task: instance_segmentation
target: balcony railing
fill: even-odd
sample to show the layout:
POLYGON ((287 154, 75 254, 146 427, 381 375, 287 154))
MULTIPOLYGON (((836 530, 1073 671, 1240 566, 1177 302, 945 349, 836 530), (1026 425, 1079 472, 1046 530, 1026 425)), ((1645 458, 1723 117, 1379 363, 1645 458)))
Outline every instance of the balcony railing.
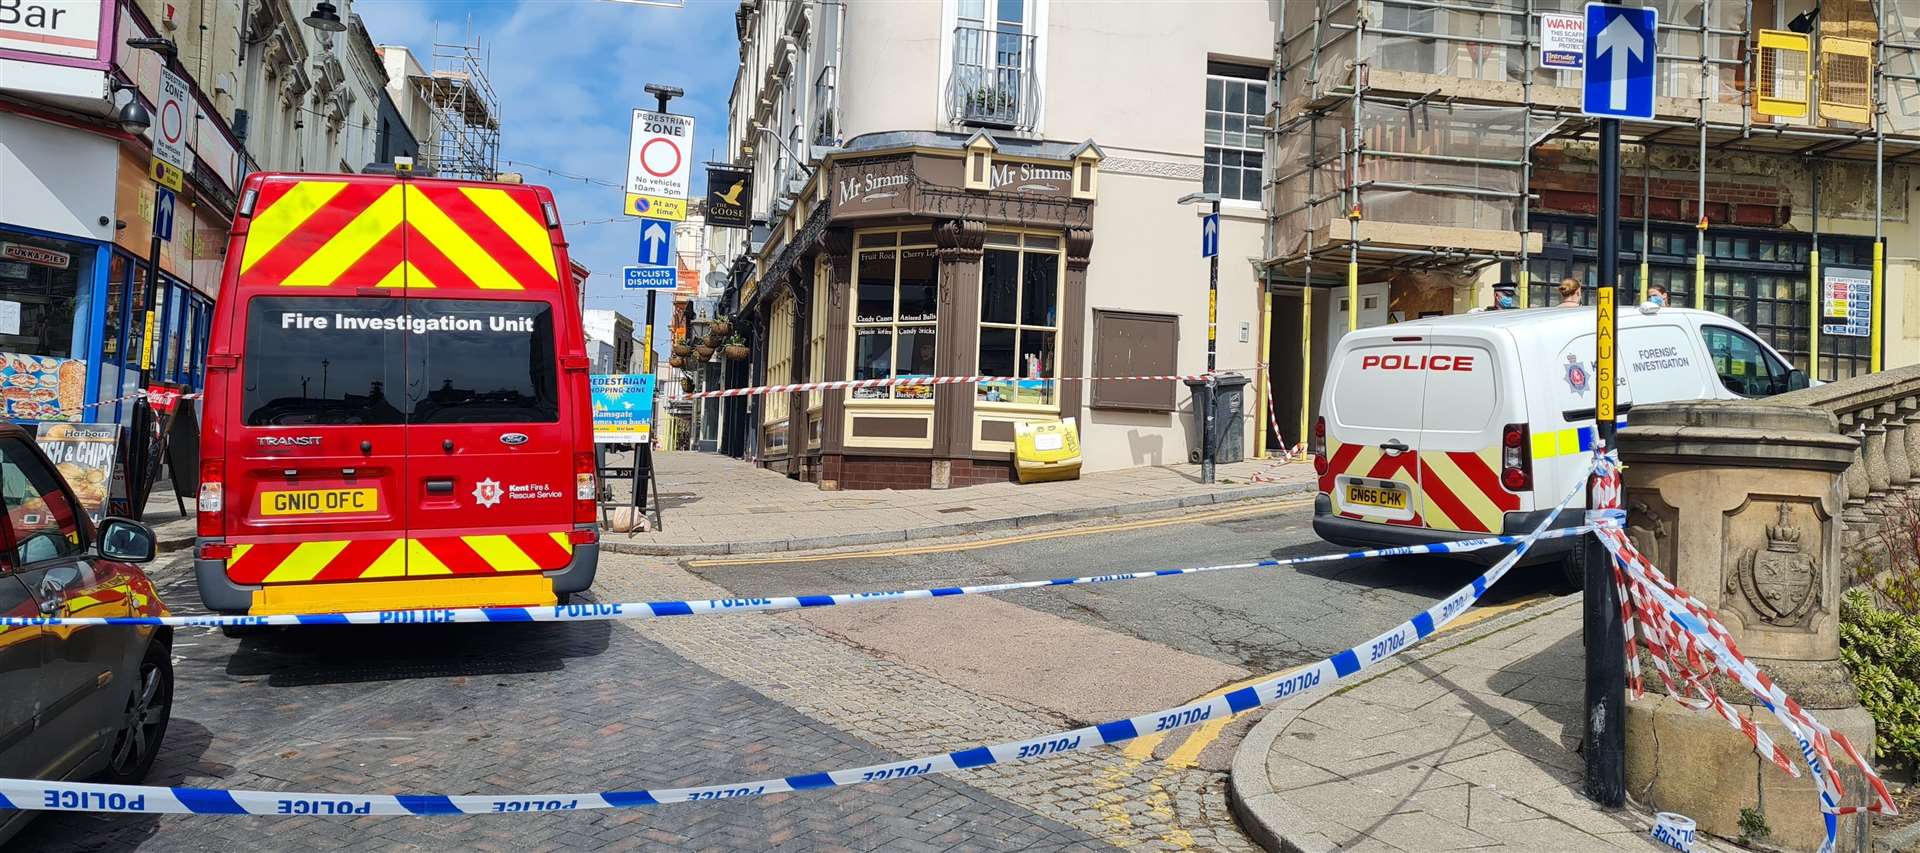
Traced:
POLYGON ((953 64, 948 89, 949 118, 956 123, 1017 130, 1030 130, 1037 124, 1039 92, 1034 66, 1036 43, 1033 35, 999 32, 980 27, 963 25, 955 28, 953 64))

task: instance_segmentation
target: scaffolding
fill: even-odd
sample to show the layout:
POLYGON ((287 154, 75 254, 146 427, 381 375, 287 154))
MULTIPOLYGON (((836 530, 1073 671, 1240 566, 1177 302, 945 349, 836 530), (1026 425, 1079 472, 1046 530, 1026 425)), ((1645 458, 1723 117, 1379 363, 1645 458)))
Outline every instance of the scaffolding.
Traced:
MULTIPOLYGON (((1269 211, 1265 266, 1270 289, 1301 292, 1303 309, 1311 313, 1316 289, 1345 284, 1348 302, 1357 303, 1362 272, 1375 281, 1413 270, 1452 276, 1477 294, 1484 267, 1506 264, 1525 302, 1545 238, 1530 219, 1541 197, 1534 174, 1545 152, 1582 154, 1597 142, 1599 122, 1580 113, 1581 71, 1539 68, 1541 17, 1548 14, 1583 15, 1584 0, 1281 0, 1277 8, 1273 112, 1268 116, 1269 211)), ((1862 187, 1871 171, 1873 338, 1846 345, 1881 369, 1885 212, 1906 209, 1908 188, 1886 170, 1920 161, 1920 0, 1778 0, 1779 20, 1755 21, 1752 0, 1645 0, 1658 11, 1655 119, 1621 121, 1623 193, 1640 199, 1622 210, 1639 224, 1638 267, 1638 287, 1647 287, 1653 171, 1668 185, 1690 177, 1694 195, 1660 216, 1695 227, 1691 281, 1673 281, 1694 308, 1708 307, 1708 232, 1730 226, 1725 209, 1710 200, 1707 175, 1732 157, 1760 155, 1791 165, 1813 200, 1805 292, 1793 287, 1808 321, 1796 331, 1811 375, 1824 376, 1842 365, 1821 359, 1820 184, 1845 175, 1862 187), (1817 5, 1799 54, 1765 51, 1757 37, 1817 5), (1808 104, 1806 117, 1790 118, 1758 111, 1757 100, 1808 104)), ((1302 345, 1301 430, 1312 401, 1313 341, 1302 345)), ((1349 329, 1359 322, 1359 310, 1347 310, 1349 329)), ((1623 256, 1623 279, 1636 270, 1623 256)), ((1865 205, 1849 214, 1866 219, 1865 205)))
POLYGON ((488 57, 476 36, 471 44, 434 43, 431 72, 414 77, 432 108, 432 131, 422 142, 421 157, 435 176, 492 181, 497 175, 500 143, 500 125, 497 99, 487 77, 488 57))

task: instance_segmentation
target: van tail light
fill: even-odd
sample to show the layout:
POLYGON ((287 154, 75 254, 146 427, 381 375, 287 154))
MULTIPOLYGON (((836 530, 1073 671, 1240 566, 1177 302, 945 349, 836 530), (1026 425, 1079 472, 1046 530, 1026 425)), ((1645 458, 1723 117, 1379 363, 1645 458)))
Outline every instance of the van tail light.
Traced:
POLYGON ((1502 462, 1501 483, 1507 490, 1515 492, 1531 490, 1533 486, 1533 475, 1531 461, 1529 428, 1525 423, 1507 424, 1503 429, 1501 455, 1502 462))
POLYGON ((199 489, 196 503, 197 513, 197 534, 201 536, 224 536, 224 466, 222 461, 216 459, 202 460, 199 471, 199 489))
POLYGON ((1313 457, 1317 476, 1327 474, 1329 462, 1326 456, 1326 429, 1324 417, 1316 417, 1309 445, 1309 451, 1313 457))
POLYGON ((598 530, 594 528, 587 528, 581 529, 577 528, 569 532, 569 541, 574 545, 589 545, 598 543, 598 530))
POLYGON ((222 543, 206 543, 200 545, 196 551, 197 559, 225 561, 231 557, 235 549, 232 544, 222 543))
POLYGON ((592 523, 597 521, 597 508, 598 490, 595 453, 590 452, 575 453, 576 485, 575 508, 575 522, 592 523))

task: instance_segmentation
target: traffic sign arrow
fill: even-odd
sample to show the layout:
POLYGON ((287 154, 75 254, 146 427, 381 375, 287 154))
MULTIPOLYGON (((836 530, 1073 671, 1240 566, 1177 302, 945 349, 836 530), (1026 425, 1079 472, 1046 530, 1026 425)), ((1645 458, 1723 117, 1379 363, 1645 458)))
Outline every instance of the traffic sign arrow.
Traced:
POLYGON ((673 227, 671 223, 655 219, 641 219, 642 227, 638 261, 644 264, 667 267, 673 266, 673 227))
POLYGON ((1219 228, 1218 219, 1218 213, 1203 216, 1202 253, 1203 258, 1213 257, 1217 255, 1219 246, 1218 233, 1219 228))
POLYGON ((1610 56, 1609 109, 1624 110, 1628 108, 1628 73, 1632 61, 1641 57, 1643 49, 1643 37, 1624 15, 1613 19, 1599 34, 1596 41, 1597 54, 1610 56))

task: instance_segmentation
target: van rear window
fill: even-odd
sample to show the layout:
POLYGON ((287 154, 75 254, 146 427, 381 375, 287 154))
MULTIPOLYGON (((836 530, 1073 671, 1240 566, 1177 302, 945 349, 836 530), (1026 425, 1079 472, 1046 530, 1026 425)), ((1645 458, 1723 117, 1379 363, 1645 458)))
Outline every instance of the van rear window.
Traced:
POLYGON ((248 302, 243 377, 246 425, 372 425, 414 423, 510 423, 553 422, 558 419, 556 348, 550 305, 539 302, 398 298, 258 297, 248 302))

